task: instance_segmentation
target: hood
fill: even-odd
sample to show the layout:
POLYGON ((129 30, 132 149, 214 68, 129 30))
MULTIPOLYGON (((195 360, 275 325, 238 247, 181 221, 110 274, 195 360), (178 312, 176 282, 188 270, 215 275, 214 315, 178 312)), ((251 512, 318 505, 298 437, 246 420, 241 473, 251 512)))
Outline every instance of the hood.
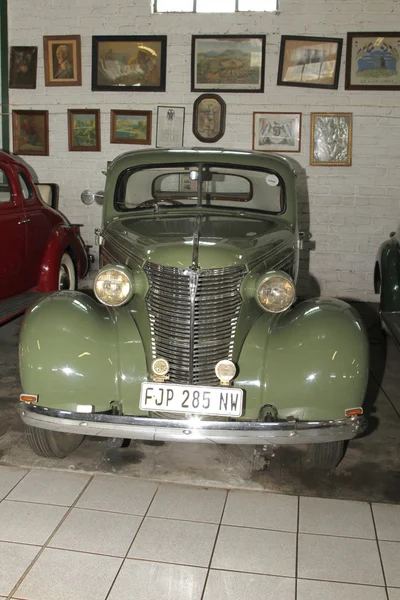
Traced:
POLYGON ((281 254, 286 245, 289 253, 293 251, 295 239, 289 225, 282 219, 273 217, 245 215, 240 217, 236 215, 206 214, 195 211, 197 213, 181 215, 164 215, 160 218, 147 216, 119 218, 109 224, 105 233, 110 236, 128 255, 132 255, 140 261, 148 261, 158 264, 180 268, 187 268, 192 265, 196 240, 196 232, 199 231, 198 242, 198 266, 203 269, 220 268, 241 265, 257 262, 267 255, 275 256, 275 250, 281 254))

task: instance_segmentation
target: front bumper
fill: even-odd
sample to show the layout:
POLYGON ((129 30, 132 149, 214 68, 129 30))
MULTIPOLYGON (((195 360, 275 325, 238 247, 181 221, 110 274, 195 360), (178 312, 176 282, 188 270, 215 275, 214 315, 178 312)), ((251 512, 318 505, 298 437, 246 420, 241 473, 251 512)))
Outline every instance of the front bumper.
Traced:
POLYGON ((116 415, 105 413, 78 413, 47 408, 32 404, 21 403, 21 417, 26 425, 54 431, 92 436, 160 441, 185 442, 203 442, 225 444, 248 444, 257 445, 270 443, 280 445, 319 443, 352 439, 364 431, 366 426, 366 420, 363 416, 324 421, 309 421, 242 422, 204 421, 198 418, 192 418, 180 420, 116 415))

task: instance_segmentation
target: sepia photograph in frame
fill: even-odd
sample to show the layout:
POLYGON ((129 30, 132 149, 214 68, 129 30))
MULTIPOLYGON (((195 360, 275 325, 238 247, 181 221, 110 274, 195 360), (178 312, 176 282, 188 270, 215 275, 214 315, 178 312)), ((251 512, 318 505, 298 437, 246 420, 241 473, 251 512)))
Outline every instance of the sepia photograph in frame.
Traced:
POLYGON ((43 40, 44 48, 44 64, 45 86, 82 86, 81 69, 81 39, 80 35, 66 35, 64 36, 44 36, 43 40))
POLYGON ((314 166, 351 166, 352 162, 352 113, 311 113, 311 141, 310 164, 314 166))

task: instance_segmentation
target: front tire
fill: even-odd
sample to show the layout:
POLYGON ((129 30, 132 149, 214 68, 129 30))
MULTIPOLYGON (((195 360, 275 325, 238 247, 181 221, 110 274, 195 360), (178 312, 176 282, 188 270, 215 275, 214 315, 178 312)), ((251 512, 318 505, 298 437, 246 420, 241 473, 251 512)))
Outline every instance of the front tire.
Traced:
POLYGON ((27 441, 30 447, 37 455, 48 458, 65 458, 80 446, 84 438, 83 435, 70 434, 42 429, 30 426, 26 426, 27 441))
POLYGON ((344 455, 344 441, 317 443, 309 445, 308 453, 308 457, 312 466, 321 469, 334 469, 341 461, 344 455))
POLYGON ((59 269, 58 286, 58 290, 62 291, 65 290, 75 290, 77 281, 75 267, 71 257, 68 253, 64 253, 61 260, 59 269))

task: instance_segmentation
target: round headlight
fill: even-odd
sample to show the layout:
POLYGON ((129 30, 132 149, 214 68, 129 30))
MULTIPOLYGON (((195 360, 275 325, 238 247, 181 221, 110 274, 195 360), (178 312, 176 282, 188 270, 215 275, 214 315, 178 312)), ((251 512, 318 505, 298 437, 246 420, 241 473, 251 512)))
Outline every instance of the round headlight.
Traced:
POLYGON ((113 267, 109 265, 100 270, 94 281, 94 291, 96 296, 99 301, 108 306, 118 307, 125 303, 131 298, 133 291, 133 287, 131 278, 124 268, 118 267, 113 267))
POLYGON ((162 358, 156 358, 152 363, 152 364, 151 368, 154 375, 164 377, 168 374, 169 370, 169 364, 167 360, 162 358))
POLYGON ((216 364, 215 369, 216 376, 217 376, 221 383, 227 384, 235 377, 236 373, 236 367, 234 363, 230 360, 221 360, 216 364))
POLYGON ((263 278, 257 288, 256 297, 258 303, 264 310, 276 313, 283 312, 291 306, 295 299, 295 289, 294 284, 291 278, 283 274, 270 274, 263 278))

